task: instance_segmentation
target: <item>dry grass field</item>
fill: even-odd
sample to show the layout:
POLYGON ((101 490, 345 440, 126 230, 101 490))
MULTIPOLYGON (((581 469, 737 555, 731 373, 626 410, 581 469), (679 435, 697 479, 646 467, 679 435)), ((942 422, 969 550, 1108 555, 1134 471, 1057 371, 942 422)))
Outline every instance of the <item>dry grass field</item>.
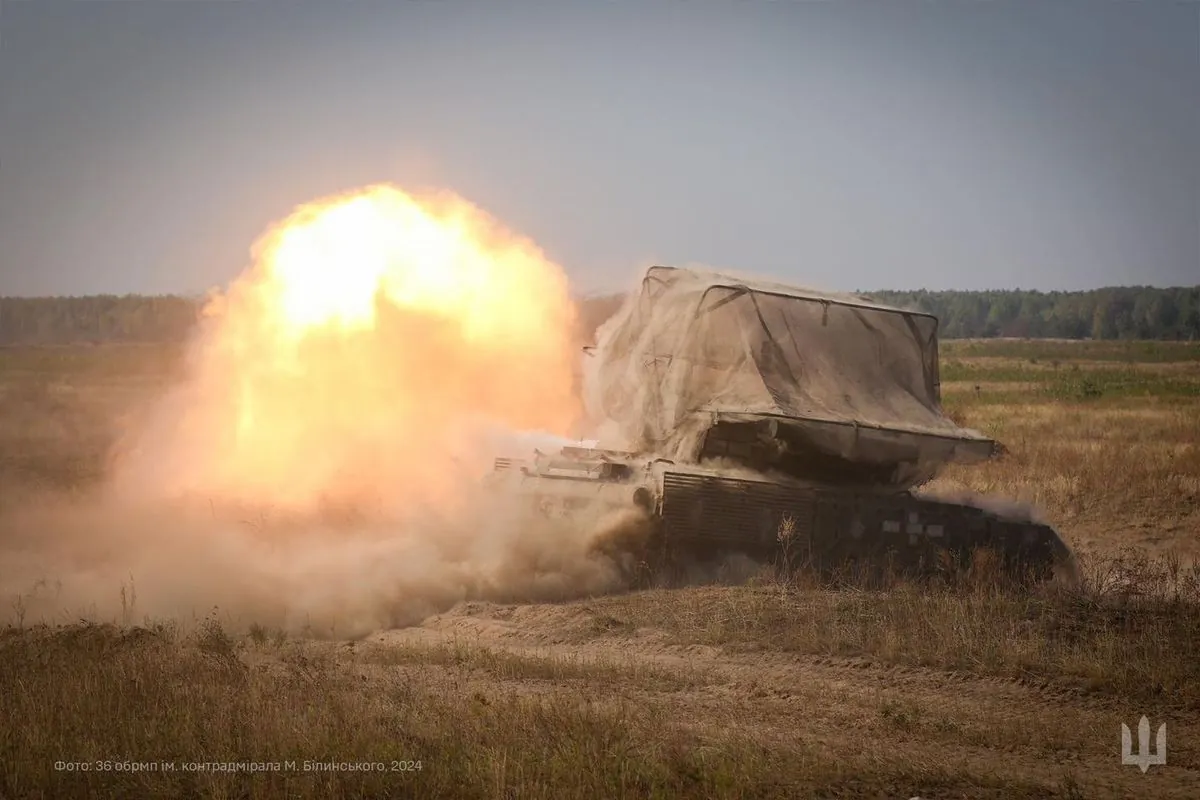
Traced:
MULTIPOLYGON (((349 641, 311 638, 214 613, 191 619, 145 619, 133 583, 111 586, 121 597, 121 618, 83 621, 35 619, 20 593, 0 602, 0 797, 370 797, 595 798, 603 797, 1200 798, 1200 408, 1200 346, 1193 344, 983 341, 942 343, 943 404, 958 421, 996 436, 1009 451, 989 464, 953 469, 937 481, 941 488, 967 488, 1036 503, 1081 556, 1082 582, 1018 593, 981 572, 957 587, 830 590, 800 577, 757 577, 742 585, 662 589, 544 604, 458 603, 416 625, 349 641), (1169 761, 1146 772, 1120 763, 1120 724, 1135 725, 1142 714, 1169 728, 1169 761)), ((38 535, 13 529, 8 517, 28 504, 85 492, 100 480, 118 424, 171 379, 179 355, 168 348, 117 347, 0 349, 0 537, 38 535)))

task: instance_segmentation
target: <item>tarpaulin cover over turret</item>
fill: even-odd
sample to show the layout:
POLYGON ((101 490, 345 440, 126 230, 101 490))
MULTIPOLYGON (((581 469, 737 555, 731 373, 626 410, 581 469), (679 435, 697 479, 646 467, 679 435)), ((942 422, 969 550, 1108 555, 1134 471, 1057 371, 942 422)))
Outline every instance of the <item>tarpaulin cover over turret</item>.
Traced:
POLYGON ((854 296, 804 290, 708 271, 655 267, 648 270, 640 288, 600 331, 587 374, 589 399, 594 409, 619 431, 623 446, 688 463, 699 459, 706 431, 719 422, 758 422, 802 449, 856 463, 885 465, 893 470, 886 482, 905 487, 928 479, 947 461, 984 459, 992 453, 993 441, 977 432, 962 428, 942 413, 939 398, 937 322, 933 316, 876 305, 854 296))

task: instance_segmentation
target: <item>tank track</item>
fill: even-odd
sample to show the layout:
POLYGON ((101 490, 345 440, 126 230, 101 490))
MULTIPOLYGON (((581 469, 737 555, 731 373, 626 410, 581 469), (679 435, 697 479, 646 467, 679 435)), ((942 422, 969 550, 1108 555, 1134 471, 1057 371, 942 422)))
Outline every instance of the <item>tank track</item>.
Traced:
POLYGON ((791 568, 809 568, 825 576, 854 567, 887 568, 906 574, 929 574, 964 569, 980 549, 992 552, 1007 575, 1035 581, 1048 579, 1070 560, 1069 550, 1052 527, 1038 522, 1006 517, 977 507, 925 498, 907 492, 889 493, 806 487, 714 475, 667 471, 663 475, 657 540, 651 545, 650 560, 659 569, 684 561, 715 562, 733 551, 791 568))

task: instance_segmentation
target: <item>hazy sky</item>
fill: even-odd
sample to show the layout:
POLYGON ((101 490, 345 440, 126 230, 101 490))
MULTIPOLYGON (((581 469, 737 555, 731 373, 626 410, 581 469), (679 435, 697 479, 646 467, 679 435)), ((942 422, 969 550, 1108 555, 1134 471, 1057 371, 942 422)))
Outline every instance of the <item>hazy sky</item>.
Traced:
POLYGON ((0 294, 197 291, 229 280, 247 263, 249 245, 268 224, 306 200, 375 181, 450 187, 538 242, 584 291, 621 287, 646 262, 715 264, 830 288, 1086 288, 1118 284, 1200 284, 1200 4, 1188 2, 909 2, 863 3, 681 2, 298 2, 294 0, 227 2, 0 0, 0 294))

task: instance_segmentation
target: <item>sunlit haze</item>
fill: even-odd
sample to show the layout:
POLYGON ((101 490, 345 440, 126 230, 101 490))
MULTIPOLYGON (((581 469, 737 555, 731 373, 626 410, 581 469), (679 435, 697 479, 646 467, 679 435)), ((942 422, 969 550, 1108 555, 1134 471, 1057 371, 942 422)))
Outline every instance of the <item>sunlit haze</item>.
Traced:
MULTIPOLYGON (((232 281, 252 260, 250 246, 265 229, 312 199, 384 181, 418 193, 432 187, 455 192, 535 243, 580 292, 621 288, 648 262, 721 265, 828 288, 1083 288, 1131 284, 1176 285, 1200 282, 1200 5, 1189 3, 664 3, 3 2, 0 26, 0 295, 196 292, 232 281)), ((352 288, 320 312, 348 313, 352 288)), ((291 297, 295 314, 310 314, 310 297, 291 297)))

